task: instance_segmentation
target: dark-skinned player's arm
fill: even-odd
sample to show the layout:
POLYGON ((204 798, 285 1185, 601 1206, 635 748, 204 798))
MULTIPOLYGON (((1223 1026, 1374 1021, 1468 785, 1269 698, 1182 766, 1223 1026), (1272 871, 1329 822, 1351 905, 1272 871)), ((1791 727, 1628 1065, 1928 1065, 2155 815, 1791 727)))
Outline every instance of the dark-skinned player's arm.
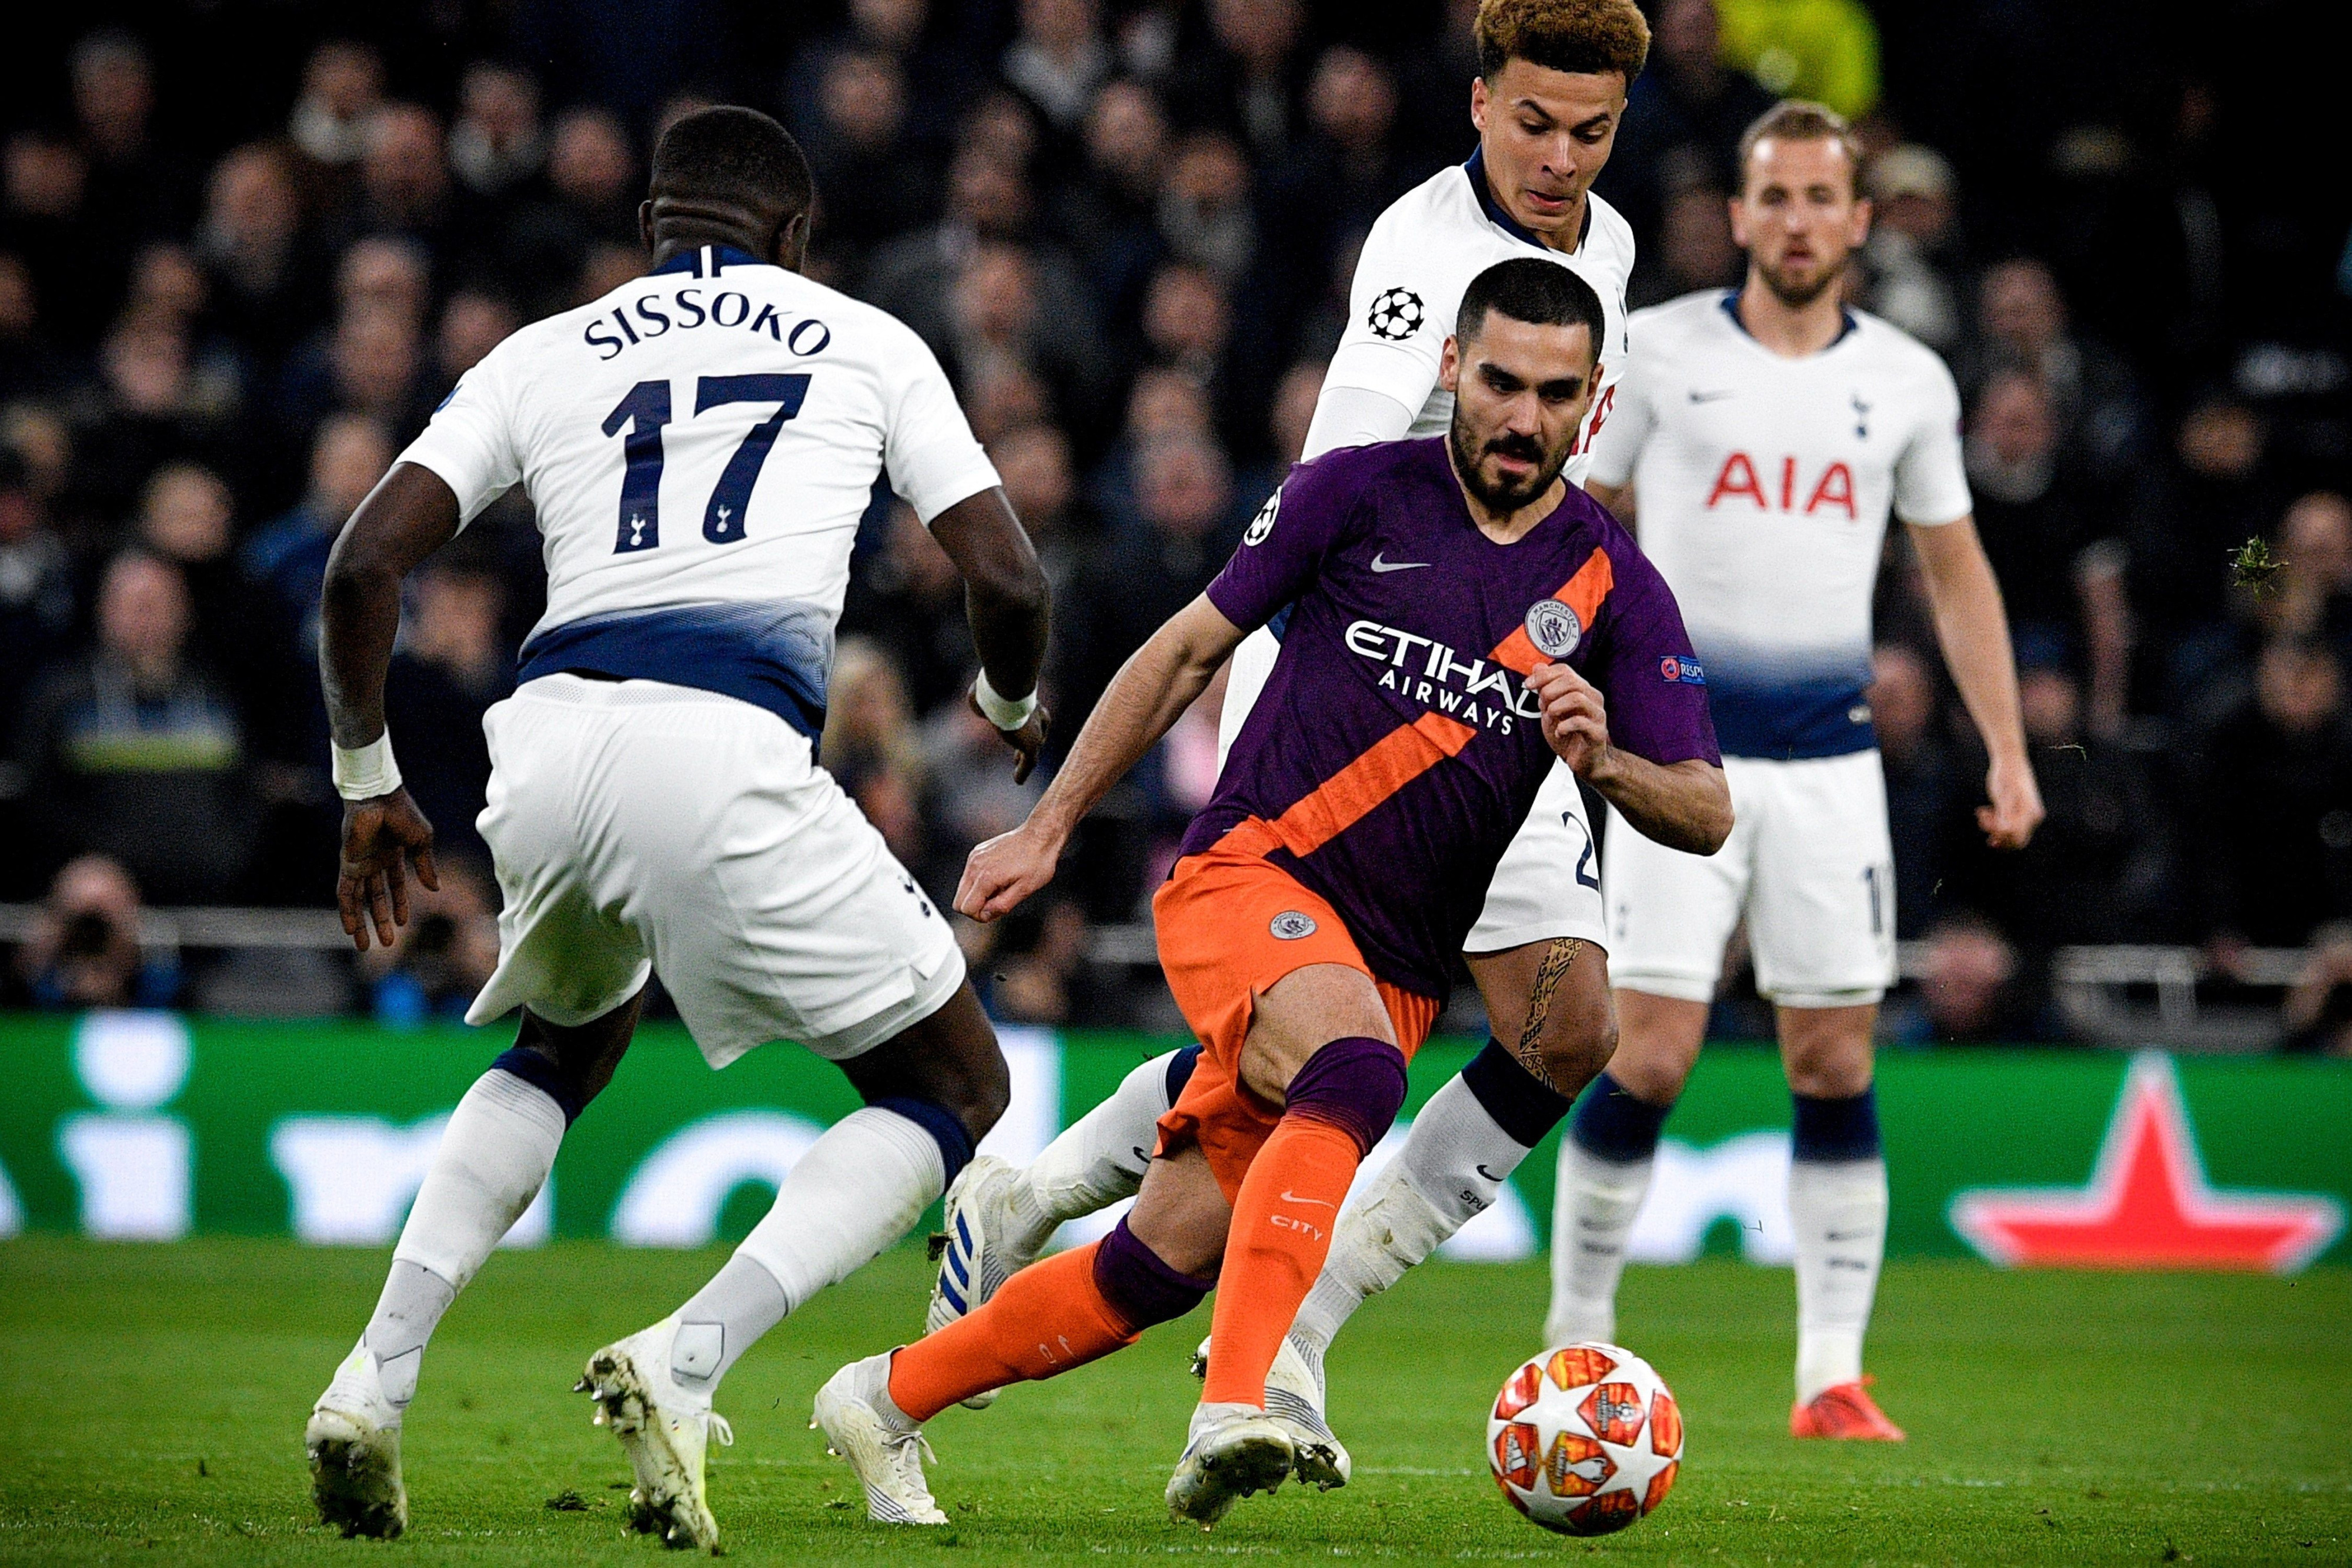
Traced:
POLYGON ((1947 664, 1990 757, 1986 783, 1989 804, 1976 809, 1977 822, 1993 849, 2024 848, 2045 814, 2028 755, 2021 723, 2018 684, 2003 600, 1971 515, 1937 526, 1907 525, 1907 531, 1919 559, 1939 642, 1947 664))
POLYGON ((366 952, 372 937, 388 946, 408 918, 407 866, 429 891, 439 887, 432 853, 433 830, 392 768, 383 711, 384 684, 399 624, 404 576, 457 534, 460 519, 458 498, 439 476, 416 464, 399 463, 380 481, 346 524, 331 554, 323 582, 320 674, 336 758, 337 785, 346 795, 336 896, 342 925, 357 949, 366 952))
POLYGON ((1051 716, 1034 700, 1047 645, 1050 612, 1048 586, 1032 543, 1001 487, 992 486, 951 506, 932 519, 931 534, 961 574, 966 585, 966 612, 983 674, 971 698, 973 709, 988 718, 1016 753, 1014 782, 1025 782, 1047 737, 1051 716))
POLYGON ((1022 826, 973 849, 954 900, 956 910, 985 924, 1005 915, 1050 882, 1071 832, 1096 803, 1163 737, 1200 695, 1244 635, 1203 593, 1174 615, 1125 663, 1095 706, 1061 769, 1022 826))
POLYGON ((1727 840, 1734 820, 1731 800, 1722 768, 1698 758, 1661 765, 1611 742, 1603 694, 1566 663, 1539 664, 1528 679, 1528 688, 1542 706, 1545 739, 1579 777, 1609 800, 1638 831, 1660 844, 1696 855, 1713 854, 1727 840))

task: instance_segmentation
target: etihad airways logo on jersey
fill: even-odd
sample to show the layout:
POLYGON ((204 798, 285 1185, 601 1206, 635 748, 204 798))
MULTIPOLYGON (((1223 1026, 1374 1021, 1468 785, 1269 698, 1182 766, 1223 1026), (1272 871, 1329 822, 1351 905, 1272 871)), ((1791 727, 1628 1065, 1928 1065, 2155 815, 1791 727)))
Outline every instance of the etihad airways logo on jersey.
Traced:
POLYGON ((1769 495, 1755 461, 1745 452, 1734 451, 1725 459, 1705 503, 1709 509, 1748 500, 1758 511, 1778 510, 1809 516, 1823 510, 1841 510, 1849 520, 1857 520, 1853 475, 1843 461, 1833 461, 1808 482, 1801 482, 1797 457, 1784 455, 1778 465, 1777 486, 1769 495))
POLYGON ((770 303, 761 303, 755 311, 751 297, 739 290, 722 290, 704 302, 709 290, 699 283, 684 286, 665 296, 653 292, 593 318, 583 330, 583 341, 606 361, 617 358, 628 348, 676 330, 691 330, 709 326, 766 335, 796 355, 807 357, 822 352, 832 341, 829 327, 813 317, 789 321, 770 303))
POLYGON ((1386 665, 1378 685, 1444 714, 1510 736, 1515 717, 1534 720, 1541 717, 1541 706, 1510 669, 1481 658, 1465 658, 1455 650, 1425 636, 1388 627, 1369 620, 1358 620, 1346 628, 1345 642, 1352 653, 1386 665))

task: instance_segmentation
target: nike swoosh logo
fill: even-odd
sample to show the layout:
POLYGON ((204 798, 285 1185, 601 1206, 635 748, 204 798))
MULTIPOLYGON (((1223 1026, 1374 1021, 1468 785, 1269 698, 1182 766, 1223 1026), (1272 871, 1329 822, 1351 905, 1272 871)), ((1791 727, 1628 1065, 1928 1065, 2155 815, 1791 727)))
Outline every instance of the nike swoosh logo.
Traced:
POLYGON ((1490 1172, 1481 1163, 1473 1166, 1481 1176, 1489 1181, 1499 1183, 1506 1179, 1504 1176, 1490 1172))
POLYGON ((1688 393, 1689 402, 1695 404, 1716 401, 1735 395, 1735 389, 1702 392, 1696 390, 1691 390, 1688 393))
POLYGON ((1382 574, 1397 571, 1424 568, 1432 564, 1427 562, 1387 562, 1381 553, 1377 553, 1370 564, 1371 571, 1382 574))
POLYGON ((1858 1229, 1847 1231, 1840 1231, 1831 1230, 1824 1233, 1826 1239, 1832 1242, 1842 1242, 1863 1239, 1872 1233, 1867 1229, 1858 1229))
POLYGON ((1336 1204, 1323 1200, 1318 1200, 1304 1197, 1286 1189, 1281 1195, 1282 1201, 1325 1207, 1337 1207, 1336 1204))

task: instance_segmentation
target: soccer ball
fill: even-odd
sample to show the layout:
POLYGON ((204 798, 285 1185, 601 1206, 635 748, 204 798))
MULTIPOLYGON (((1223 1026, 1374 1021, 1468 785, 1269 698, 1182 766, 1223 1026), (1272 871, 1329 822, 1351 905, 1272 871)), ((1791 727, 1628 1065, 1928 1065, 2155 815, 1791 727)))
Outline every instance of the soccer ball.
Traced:
POLYGON ((1503 1385, 1489 1420, 1488 1455, 1495 1479, 1506 1500, 1535 1523, 1554 1531, 1581 1536, 1606 1534, 1628 1527, 1659 1506, 1675 1482, 1684 1446, 1684 1421, 1672 1394, 1647 1362, 1617 1346, 1588 1343, 1551 1350, 1522 1364, 1503 1385))

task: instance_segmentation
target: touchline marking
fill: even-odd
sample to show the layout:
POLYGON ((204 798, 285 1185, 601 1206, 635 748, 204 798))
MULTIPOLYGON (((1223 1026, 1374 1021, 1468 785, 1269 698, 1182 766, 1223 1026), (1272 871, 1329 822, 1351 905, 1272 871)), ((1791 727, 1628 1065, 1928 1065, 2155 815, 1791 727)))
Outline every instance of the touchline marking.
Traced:
POLYGON ((1370 564, 1372 571, 1380 574, 1424 568, 1432 564, 1427 562, 1389 562, 1385 560, 1382 552, 1377 552, 1370 564))

